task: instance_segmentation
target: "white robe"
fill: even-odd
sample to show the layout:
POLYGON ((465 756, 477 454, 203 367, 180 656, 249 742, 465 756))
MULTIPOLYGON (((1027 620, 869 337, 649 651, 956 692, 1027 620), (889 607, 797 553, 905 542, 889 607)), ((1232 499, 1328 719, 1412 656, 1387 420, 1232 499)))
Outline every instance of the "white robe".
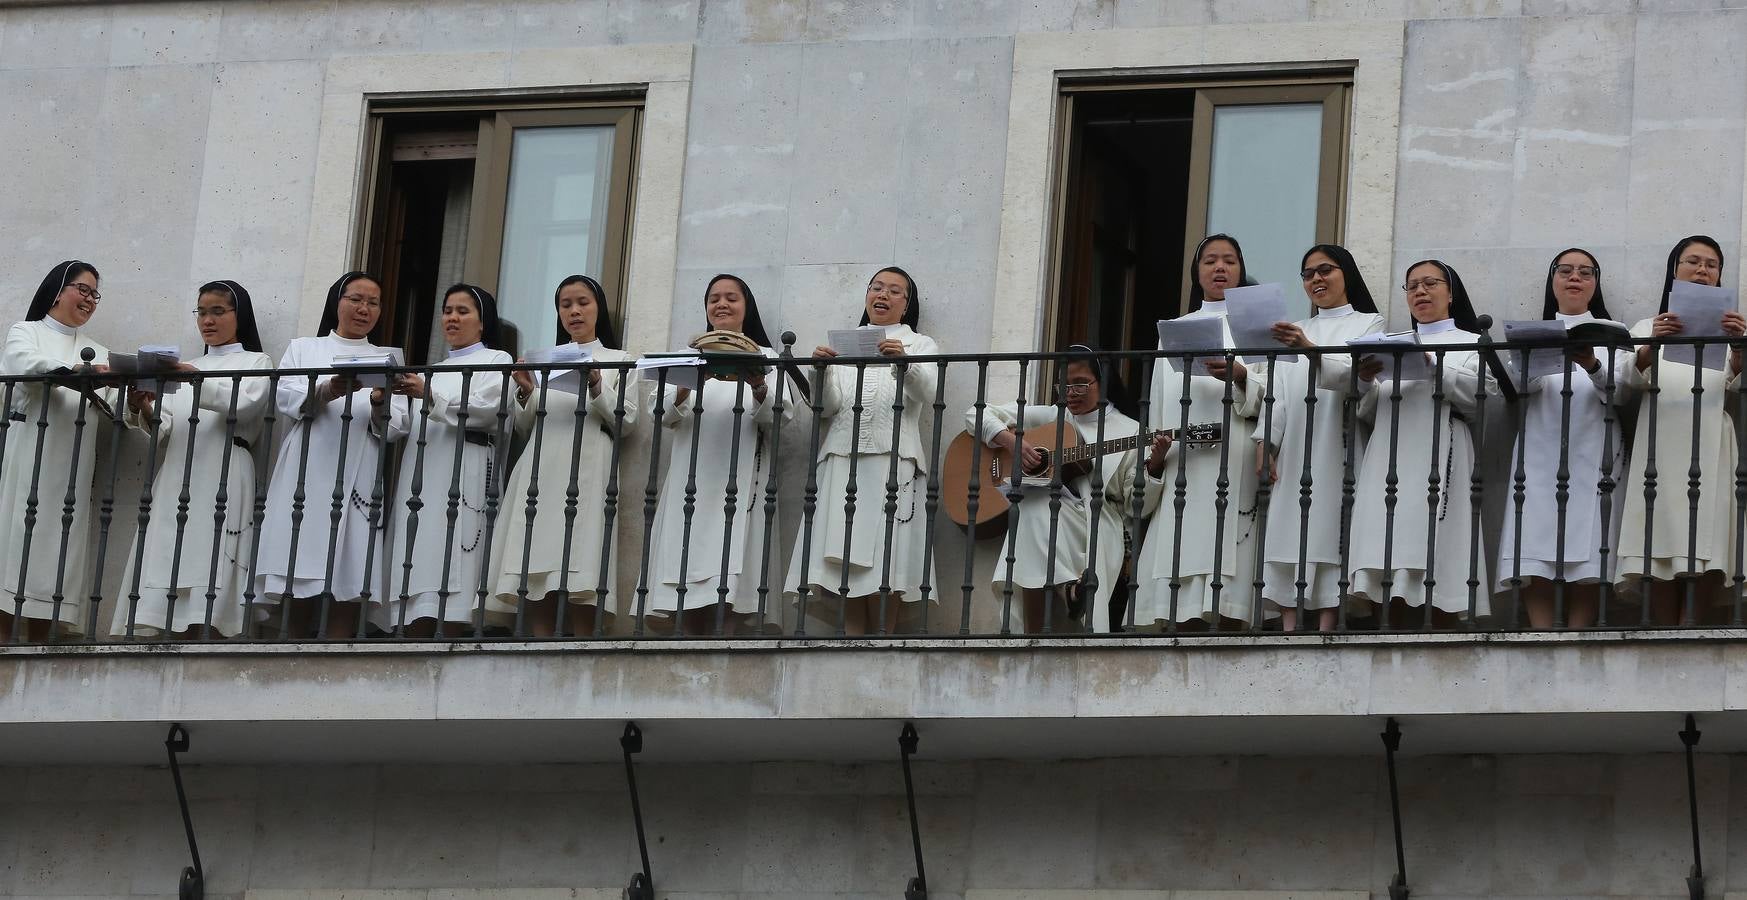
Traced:
MULTIPOLYGON (((383 434, 374 433, 369 387, 324 404, 305 403, 312 400, 309 376, 286 376, 279 379, 275 400, 278 415, 288 422, 271 474, 257 560, 257 604, 275 604, 285 598, 317 598, 327 591, 336 601, 382 603, 387 583, 384 534, 392 485, 386 482, 381 464, 384 444, 404 438, 408 419, 406 397, 389 394, 383 434), (293 520, 301 470, 303 500, 292 559, 293 520), (332 518, 337 502, 339 515, 337 525, 332 518)), ((291 340, 279 366, 283 369, 329 368, 336 357, 368 353, 377 349, 365 339, 351 340, 332 334, 291 340)), ((316 376, 315 387, 319 391, 332 376, 316 376)))
MULTIPOLYGON (((1100 456, 1096 461, 1103 493, 1095 519, 1092 512, 1093 494, 1091 471, 1063 483, 1052 537, 1052 486, 1027 486, 1016 502, 1017 518, 1001 541, 991 584, 997 596, 1004 596, 1008 585, 1006 557, 1011 539, 1014 558, 1012 586, 1033 589, 1077 581, 1090 568, 1095 570, 1098 586, 1095 601, 1100 607, 1107 603, 1120 580, 1125 548, 1126 526, 1134 493, 1137 448, 1100 456), (1088 565, 1093 553, 1094 531, 1096 535, 1095 566, 1088 565)), ((965 412, 965 428, 991 446, 994 436, 1018 422, 1017 403, 985 407, 980 430, 975 406, 965 412)), ((1102 441, 1136 436, 1139 424, 1112 406, 1102 406, 1102 441)), ((1063 413, 1063 424, 1075 428, 1085 444, 1099 442, 1100 412, 1096 409, 1086 414, 1063 413)), ((1051 404, 1027 404, 1024 417, 1026 430, 1055 425, 1059 408, 1051 404)))
MULTIPOLYGON (((1679 575, 1715 571, 1733 573, 1735 547, 1734 474, 1738 461, 1734 415, 1736 378, 1729 376, 1728 351, 1715 343, 1704 348, 1707 361, 1721 359, 1721 369, 1702 369, 1702 395, 1695 400, 1692 392, 1697 368, 1665 359, 1640 372, 1634 362, 1625 368, 1632 387, 1641 391, 1628 479, 1620 487, 1625 493, 1625 507, 1619 540, 1620 564, 1616 576, 1627 583, 1646 576, 1667 581, 1679 575), (1688 546, 1693 508, 1688 496, 1689 471, 1693 461, 1693 416, 1699 419, 1699 488, 1696 545, 1688 546), (1644 490, 1653 444, 1656 470, 1653 520, 1644 490), (1650 394, 1652 370, 1657 371, 1659 393, 1650 394), (1645 542, 1647 529, 1651 544, 1646 565, 1645 542), (1654 433, 1651 424, 1651 403, 1655 403, 1654 433)), ((1649 337, 1654 320, 1645 318, 1632 328, 1633 336, 1649 337)))
MULTIPOLYGON (((497 371, 474 372, 469 380, 462 372, 433 371, 427 380, 428 402, 416 398, 409 403, 408 435, 401 448, 398 476, 389 522, 391 552, 387 560, 387 600, 375 614, 376 625, 386 630, 441 615, 445 621, 469 623, 478 604, 481 574, 489 561, 491 546, 485 539, 488 496, 500 487, 500 459, 496 442, 505 375, 497 371), (489 445, 466 441, 462 428, 463 405, 466 413, 465 431, 494 441, 489 445), (455 516, 452 537, 449 519, 452 502, 455 516), (452 488, 459 494, 451 501, 452 488)), ((435 364, 439 368, 511 364, 510 354, 476 345, 435 364)))
MULTIPOLYGON (((0 472, 0 586, 0 611, 38 620, 60 619, 73 634, 84 634, 92 576, 89 520, 95 507, 92 484, 102 412, 89 403, 82 404, 79 390, 20 382, 13 389, 0 472), (61 537, 69 487, 73 492, 70 529, 65 540, 61 537), (32 482, 40 436, 41 470, 35 473, 35 507, 31 513, 32 482), (38 427, 46 405, 46 429, 38 427), (57 578, 64 551, 64 574, 57 578), (57 615, 54 597, 62 597, 57 615), (82 429, 75 423, 83 415, 82 429), (25 579, 19 593, 21 573, 25 579)), ((94 350, 93 364, 107 364, 108 350, 82 334, 51 319, 14 323, 6 334, 0 372, 9 376, 30 376, 79 365, 84 347, 94 350)), ((97 392, 113 410, 121 400, 118 390, 102 389, 97 392)))
MULTIPOLYGON (((1490 580, 1483 542, 1472 541, 1471 494, 1475 455, 1467 420, 1475 414, 1480 355, 1473 351, 1448 351, 1443 358, 1442 401, 1434 415, 1434 379, 1400 382, 1399 414, 1393 397, 1397 387, 1391 376, 1393 358, 1384 359, 1384 370, 1364 392, 1359 409, 1360 418, 1374 423, 1359 472, 1351 525, 1351 593, 1356 600, 1380 603, 1395 595, 1414 607, 1425 604, 1429 518, 1436 517, 1433 606, 1445 612, 1467 614, 1471 559, 1477 571, 1476 616, 1489 615, 1490 580), (1392 419, 1395 423, 1395 459, 1396 489, 1392 530, 1389 524, 1386 481, 1390 470, 1392 419), (1438 488, 1436 495, 1428 493, 1434 472, 1438 488), (1390 541, 1388 571, 1384 566, 1386 541, 1390 541)), ((1439 323, 1419 326, 1421 344, 1475 344, 1480 336, 1439 323)))
MULTIPOLYGON (((773 369, 766 377, 766 402, 757 403, 750 388, 728 381, 709 379, 704 385, 701 416, 696 410, 699 399, 695 393, 676 406, 677 388, 665 388, 662 453, 665 463, 655 520, 650 538, 650 575, 644 607, 649 612, 673 614, 680 606, 679 585, 685 584, 684 606, 688 611, 716 604, 724 589, 726 602, 737 613, 757 612, 762 598, 780 597, 782 572, 774 530, 766 544, 766 492, 772 467, 769 442, 778 391, 783 391, 783 421, 792 419, 796 402, 806 403, 791 388, 788 379, 773 369), (736 492, 731 529, 726 508, 726 489, 732 476, 736 492), (688 529, 684 512, 688 483, 692 485, 694 509, 688 529), (695 482, 689 477, 694 442, 697 446, 695 482), (728 565, 722 566, 725 540, 728 565), (737 404, 743 408, 738 418, 733 411, 737 404)), ((765 347, 765 355, 775 358, 775 351, 765 347)))
MULTIPOLYGON (((1135 570, 1136 592, 1131 602, 1134 625, 1140 628, 1163 624, 1173 616, 1172 595, 1176 593, 1175 620, 1216 620, 1221 616, 1248 622, 1253 616, 1255 485, 1254 449, 1250 438, 1264 388, 1259 372, 1252 370, 1243 388, 1204 374, 1180 374, 1175 365, 1182 360, 1157 359, 1150 394, 1149 428, 1177 429, 1183 427, 1183 385, 1188 381, 1190 402, 1187 425, 1223 425, 1225 442, 1188 449, 1175 441, 1168 452, 1161 478, 1146 477, 1150 523, 1135 570), (1178 548, 1177 511, 1180 467, 1184 478, 1181 544, 1178 548), (1225 508, 1222 522, 1218 509, 1222 449, 1225 454, 1225 508)), ((1211 302, 1181 318, 1225 317, 1223 302, 1211 302)), ((1228 325, 1223 330, 1224 347, 1236 347, 1228 325)))
MULTIPOLYGON (((1627 497, 1624 436, 1619 419, 1634 399, 1628 369, 1634 366, 1630 350, 1598 350, 1599 365, 1593 374, 1574 363, 1571 367, 1568 446, 1566 457, 1568 495, 1562 524, 1557 499, 1562 424, 1567 414, 1563 394, 1566 376, 1558 374, 1531 379, 1521 401, 1522 429, 1511 452, 1497 573, 1498 591, 1512 590, 1516 578, 1564 579, 1570 582, 1594 582, 1610 576, 1601 572, 1601 547, 1608 547, 1608 569, 1615 569, 1620 558, 1619 527, 1627 497), (1521 547, 1519 563, 1516 486, 1518 453, 1522 454, 1521 547), (1614 403, 1611 424, 1607 401, 1611 367, 1614 403), (1605 496, 1602 487, 1604 472, 1616 484, 1605 496), (1612 449, 1604 461, 1604 446, 1612 449)), ((1521 381, 1516 354, 1504 355, 1514 381, 1521 381)), ((1558 315, 1560 320, 1593 321, 1587 312, 1579 316, 1558 315)))
MULTIPOLYGON (((613 433, 621 391, 619 370, 602 369, 600 393, 581 403, 582 419, 578 422, 579 395, 545 388, 544 415, 540 415, 542 388, 537 382, 525 405, 517 404, 517 432, 526 440, 513 466, 494 536, 495 594, 487 601, 487 612, 497 623, 512 624, 523 596, 534 603, 563 588, 573 603, 594 603, 603 582, 610 591, 616 583, 617 557, 610 554, 604 577, 601 568, 605 523, 604 499, 613 460, 613 433), (567 495, 573 474, 578 485, 574 521, 566 528, 567 495), (580 426, 580 447, 573 462, 573 446, 580 426), (535 506, 530 532, 529 499, 535 506), (568 567, 565 562, 568 537, 568 567)), ((623 391, 623 434, 628 436, 638 417, 640 391, 634 376, 627 373, 623 391)), ((633 358, 624 351, 608 348, 596 341, 583 345, 598 362, 619 362, 633 358)), ((619 516, 626 515, 628 485, 619 484, 619 516)), ((586 373, 582 373, 583 391, 588 391, 586 373)))
MULTIPOLYGON (((1342 520, 1348 441, 1352 439, 1355 471, 1363 458, 1364 432, 1357 421, 1356 404, 1349 423, 1346 401, 1351 387, 1351 355, 1332 352, 1319 357, 1314 409, 1307 404, 1312 357, 1302 354, 1295 360, 1278 360, 1271 368, 1275 398, 1271 415, 1258 414, 1256 436, 1259 441, 1268 429, 1268 443, 1276 449, 1277 480, 1270 488, 1263 542, 1257 548, 1263 559, 1264 597, 1276 606, 1289 609, 1299 605, 1300 551, 1303 542, 1303 609, 1325 609, 1339 606, 1342 575, 1342 520), (1310 506, 1307 517, 1302 507, 1307 446, 1310 450, 1310 506), (1313 431, 1306 440, 1307 419, 1313 431)), ((1296 323, 1316 346, 1339 348, 1351 339, 1383 330, 1384 320, 1380 314, 1359 312, 1348 306, 1338 311, 1325 311, 1296 323)))
MULTIPOLYGON (((938 364, 909 364, 902 385, 903 408, 896 448, 892 443, 894 405, 900 391, 895 365, 869 364, 864 369, 859 432, 855 426, 856 366, 829 366, 822 381, 823 432, 817 466, 816 510, 811 525, 811 545, 804 520, 790 558, 790 574, 784 585, 792 595, 804 581, 811 589, 809 601, 818 599, 821 591, 849 597, 878 597, 883 585, 905 602, 918 602, 930 536, 925 508, 928 459, 921 424, 924 414, 931 415, 937 384, 938 364), (849 524, 846 505, 852 458, 856 487, 853 525, 849 524), (889 520, 885 513, 888 483, 892 480, 895 457, 895 511, 889 520), (890 554, 884 550, 888 525, 891 533, 890 554), (846 530, 849 535, 848 555, 844 555, 846 530)), ((941 352, 932 338, 897 325, 888 333, 903 343, 907 356, 935 355, 941 352)), ((798 415, 810 418, 810 410, 804 408, 798 415)))
MULTIPOLYGON (((152 487, 150 517, 143 539, 129 540, 129 560, 110 633, 128 634, 129 604, 137 593, 132 615, 134 636, 162 635, 167 615, 170 632, 210 625, 219 637, 242 632, 244 593, 249 584, 249 555, 255 539, 249 528, 254 516, 257 449, 261 454, 262 422, 271 378, 257 373, 274 367, 269 355, 233 344, 212 348, 189 363, 204 373, 251 373, 240 378, 210 377, 200 383, 198 418, 194 421, 195 384, 183 383, 178 391, 160 395, 156 433, 158 468, 152 487), (188 475, 186 513, 180 509, 185 471, 188 475), (222 529, 217 520, 221 490, 224 504, 222 529)), ((151 435, 149 417, 128 413, 131 425, 151 435)))

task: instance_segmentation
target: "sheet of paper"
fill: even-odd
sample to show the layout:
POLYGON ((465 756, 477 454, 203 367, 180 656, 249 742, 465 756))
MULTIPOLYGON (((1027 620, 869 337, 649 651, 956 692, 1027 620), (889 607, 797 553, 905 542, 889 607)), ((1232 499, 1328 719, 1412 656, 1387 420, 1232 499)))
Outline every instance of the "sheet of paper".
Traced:
MULTIPOLYGON (((1225 294, 1229 324, 1235 346, 1242 348, 1269 348, 1281 346, 1273 337, 1272 329, 1275 324, 1293 322, 1283 286, 1277 282, 1252 286, 1229 288, 1225 294)), ((1242 355, 1245 363, 1265 363, 1269 357, 1259 355, 1242 355)), ((1273 358, 1280 360, 1297 360, 1297 354, 1282 354, 1273 358)))
MULTIPOLYGON (((367 353, 335 357, 332 365, 343 372, 352 369, 398 367, 404 366, 404 358, 400 349, 390 347, 367 353)), ((357 372, 353 376, 361 386, 368 388, 387 388, 389 375, 385 372, 357 372)))
POLYGON ((1400 381, 1405 382, 1430 380, 1431 366, 1427 354, 1423 352, 1414 331, 1393 333, 1376 333, 1349 340, 1346 344, 1356 350, 1360 361, 1376 357, 1383 365, 1383 372, 1378 376, 1379 380, 1395 379, 1397 351, 1405 351, 1399 353, 1400 363, 1400 381))
POLYGON ((847 330, 829 330, 828 335, 828 345, 841 356, 856 357, 873 357, 879 355, 878 345, 887 335, 887 326, 869 325, 847 330))
POLYGON ((141 388, 163 394, 177 393, 181 387, 181 381, 164 381, 150 376, 166 374, 176 369, 180 361, 180 351, 178 347, 166 345, 147 345, 139 347, 137 354, 110 352, 108 364, 113 372, 133 376, 132 384, 141 388))
POLYGON ((1554 320, 1507 321, 1503 326, 1506 341, 1554 344, 1554 346, 1510 350, 1505 354, 1507 369, 1514 385, 1520 390, 1525 389, 1530 380, 1562 373, 1566 367, 1566 358, 1563 343, 1568 333, 1564 323, 1554 320))
POLYGON ((657 384, 664 383, 668 386, 699 390, 706 378, 705 360, 695 351, 685 353, 653 354, 640 358, 635 365, 639 379, 657 384))
POLYGON ((536 371, 535 376, 537 381, 544 382, 548 389, 581 395, 582 390, 582 372, 577 369, 563 367, 563 364, 578 364, 592 362, 592 353, 573 342, 533 351, 524 356, 525 362, 554 365, 553 369, 536 371))
MULTIPOLYGON (((1213 351, 1210 355, 1194 357, 1194 374, 1206 374, 1205 361, 1210 358, 1220 358, 1225 347, 1222 319, 1216 316, 1158 320, 1159 349, 1169 354, 1202 351, 1213 351)), ((1180 359, 1171 359, 1172 366, 1180 368, 1180 359)))
MULTIPOLYGON (((1682 329, 1678 337, 1723 337, 1721 319, 1724 313, 1736 309, 1736 296, 1732 289, 1675 281, 1671 287, 1668 310, 1680 317, 1682 329)), ((1697 357, 1697 348, 1693 345, 1670 345, 1662 348, 1663 358, 1669 361, 1693 365, 1697 357)), ((1722 369, 1729 353, 1720 343, 1705 346, 1704 365, 1706 369, 1722 369)))

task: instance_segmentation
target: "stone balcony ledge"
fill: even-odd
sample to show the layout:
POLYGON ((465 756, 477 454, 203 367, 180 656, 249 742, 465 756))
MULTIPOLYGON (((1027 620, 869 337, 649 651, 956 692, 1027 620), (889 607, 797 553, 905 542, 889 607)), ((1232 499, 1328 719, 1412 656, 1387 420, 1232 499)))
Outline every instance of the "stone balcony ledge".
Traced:
POLYGON ((638 721, 655 759, 881 759, 892 755, 901 722, 916 722, 928 756, 968 758, 1038 758, 1215 753, 1332 755, 1375 752, 1381 722, 1395 716, 1407 732, 1404 753, 1673 751, 1684 713, 1699 715, 1705 752, 1747 749, 1747 637, 1738 630, 1139 637, 680 640, 442 643, 81 645, 0 648, 0 753, 21 761, 159 762, 164 724, 181 721, 196 734, 196 761, 302 760, 340 762, 401 758, 436 762, 472 758, 539 761, 613 759, 625 721, 638 721))

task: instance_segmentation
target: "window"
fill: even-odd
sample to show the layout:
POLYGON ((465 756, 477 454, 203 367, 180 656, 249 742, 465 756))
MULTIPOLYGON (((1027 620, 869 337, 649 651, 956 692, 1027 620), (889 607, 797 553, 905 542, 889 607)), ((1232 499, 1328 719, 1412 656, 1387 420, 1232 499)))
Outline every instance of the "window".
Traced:
POLYGON ((384 333, 415 362, 442 358, 438 292, 459 280, 479 284, 497 296, 508 350, 516 354, 551 344, 555 337, 551 292, 560 279, 575 272, 597 277, 609 293, 616 321, 621 321, 636 148, 642 105, 640 97, 519 98, 513 103, 421 98, 372 101, 367 126, 366 218, 354 256, 384 279, 384 333))
POLYGON ((1294 284, 1300 254, 1315 242, 1338 242, 1342 237, 1352 67, 1339 67, 1241 77, 1223 73, 1194 79, 1111 80, 1108 76, 1061 82, 1054 249, 1045 323, 1046 348, 1089 341, 1107 349, 1146 349, 1155 345, 1154 321, 1179 315, 1190 284, 1186 259, 1202 235, 1224 231, 1241 239, 1252 277, 1294 284))

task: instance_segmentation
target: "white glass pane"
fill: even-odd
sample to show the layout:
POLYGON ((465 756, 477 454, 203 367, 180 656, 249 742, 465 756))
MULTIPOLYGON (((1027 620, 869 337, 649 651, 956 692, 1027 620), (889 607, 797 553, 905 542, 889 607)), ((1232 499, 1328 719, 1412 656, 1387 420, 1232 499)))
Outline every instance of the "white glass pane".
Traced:
POLYGON ((585 274, 598 278, 604 255, 606 207, 610 185, 611 155, 614 129, 610 126, 516 128, 513 137, 498 294, 501 316, 518 329, 521 351, 550 345, 554 337, 556 317, 551 296, 558 282, 570 274, 585 274))
POLYGON ((1281 282, 1289 286, 1288 297, 1296 296, 1300 256, 1315 242, 1322 125, 1321 103, 1221 107, 1214 110, 1208 216, 1208 231, 1232 234, 1242 243, 1248 274, 1259 283, 1281 282))

